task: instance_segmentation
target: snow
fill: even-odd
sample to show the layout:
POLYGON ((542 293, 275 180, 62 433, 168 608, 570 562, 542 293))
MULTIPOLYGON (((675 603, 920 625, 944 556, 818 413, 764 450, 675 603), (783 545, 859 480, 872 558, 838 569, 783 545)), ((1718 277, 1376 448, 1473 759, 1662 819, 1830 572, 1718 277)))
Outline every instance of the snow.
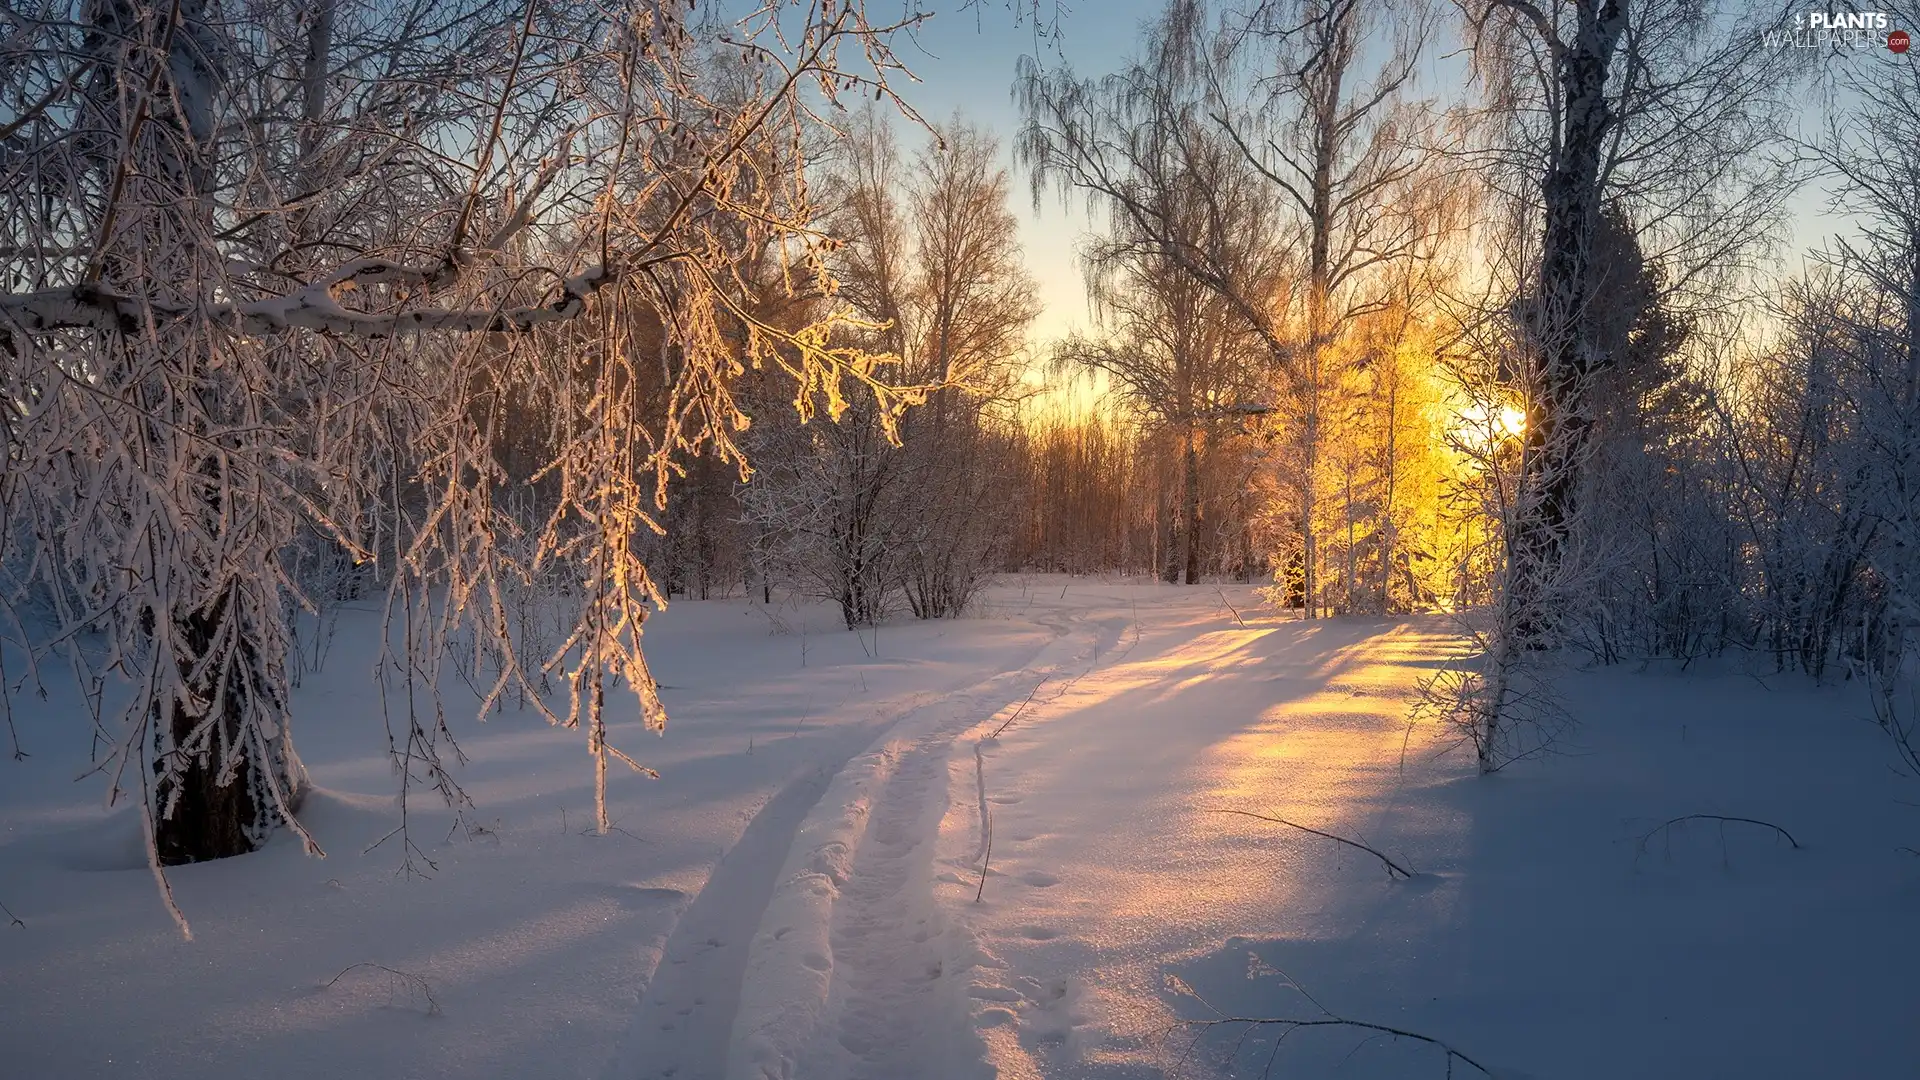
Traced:
POLYGON ((646 740, 636 715, 610 735, 662 776, 610 779, 615 833, 593 837, 585 738, 512 712, 460 726, 478 830, 416 801, 411 833, 438 869, 401 875, 398 838, 366 850, 397 824, 382 718, 369 682, 377 620, 348 611, 326 671, 299 691, 297 740, 317 787, 303 814, 329 857, 309 859, 286 837, 258 855, 171 871, 196 938, 185 943, 154 896, 131 817, 97 807, 98 780, 73 783, 89 748, 71 694, 17 703, 28 761, 0 764, 0 899, 27 925, 0 929, 0 1038, 7 1076, 588 1077, 694 1080, 1218 1076, 1445 1076, 1436 1046, 1345 1027, 1278 1028, 1183 1023, 1225 1016, 1361 1020, 1439 1039, 1504 1077, 1900 1075, 1920 1058, 1910 974, 1920 968, 1920 858, 1919 784, 1898 774, 1859 690, 1722 670, 1571 672, 1560 684, 1582 727, 1561 754, 1480 778, 1470 756, 1406 725, 1408 694, 1451 648, 1440 620, 1301 622, 1260 613, 1249 588, 1009 578, 965 621, 892 624, 856 637, 824 605, 785 613, 786 635, 744 601, 678 602, 647 629, 672 727, 646 740), (1394 881, 1371 854, 1224 809, 1256 811, 1369 844, 1418 872, 1394 881), (1752 817, 1785 827, 1800 848, 1755 825, 1697 820, 1640 838, 1689 813, 1752 817))

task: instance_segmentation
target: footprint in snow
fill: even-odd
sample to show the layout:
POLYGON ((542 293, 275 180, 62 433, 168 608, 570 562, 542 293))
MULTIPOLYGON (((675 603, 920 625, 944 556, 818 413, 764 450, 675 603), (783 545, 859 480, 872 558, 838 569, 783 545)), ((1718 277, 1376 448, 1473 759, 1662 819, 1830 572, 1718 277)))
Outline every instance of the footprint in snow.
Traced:
POLYGON ((1034 925, 1019 928, 1018 932, 1024 937, 1033 941, 1047 941, 1059 937, 1059 931, 1046 927, 1034 925))
POLYGON ((842 1046, 849 1052, 858 1057, 867 1055, 873 1048, 873 1044, 857 1036, 850 1034, 842 1034, 839 1039, 842 1046))
POLYGON ((1042 871, 1027 871, 1018 878, 1026 885, 1037 888, 1046 888, 1057 884, 1059 880, 1058 876, 1042 871))
POLYGON ((1003 1026, 1015 1023, 1017 1019, 1017 1014, 1011 1010, 997 1006, 983 1009, 976 1018, 975 1023, 977 1027, 986 1028, 1003 1026))
POLYGON ((629 886, 626 893, 633 902, 668 904, 681 902, 687 899, 687 894, 681 890, 672 888, 629 886))

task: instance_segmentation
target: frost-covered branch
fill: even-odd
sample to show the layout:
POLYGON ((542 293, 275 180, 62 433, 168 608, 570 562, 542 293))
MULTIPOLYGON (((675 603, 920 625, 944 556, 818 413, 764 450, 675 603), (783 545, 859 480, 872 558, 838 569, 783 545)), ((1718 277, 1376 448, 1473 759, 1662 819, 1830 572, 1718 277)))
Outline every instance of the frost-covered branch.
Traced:
POLYGON ((158 867, 248 851, 285 826, 319 852, 297 819, 306 781, 291 736, 299 620, 318 611, 316 570, 349 561, 385 589, 389 632, 379 674, 402 796, 424 790, 464 812, 443 661, 458 649, 487 710, 510 694, 557 724, 584 727, 602 791, 607 762, 648 770, 618 742, 624 717, 658 731, 666 719, 641 648, 641 624, 664 603, 643 556, 673 484, 702 456, 744 472, 742 383, 776 378, 801 416, 865 407, 887 431, 920 392, 894 384, 895 357, 851 343, 858 319, 832 305, 834 239, 808 190, 812 156, 841 134, 828 119, 842 93, 892 101, 889 35, 918 20, 870 23, 860 2, 776 1, 723 28, 650 0, 594 8, 540 0, 407 0, 375 10, 323 0, 215 11, 205 0, 102 0, 76 21, 49 1, 11 29, 0 83, 0 423, 0 626, 30 667, 58 656, 86 699, 110 799, 139 802, 158 867), (526 618, 530 590, 556 596, 555 626, 526 618))

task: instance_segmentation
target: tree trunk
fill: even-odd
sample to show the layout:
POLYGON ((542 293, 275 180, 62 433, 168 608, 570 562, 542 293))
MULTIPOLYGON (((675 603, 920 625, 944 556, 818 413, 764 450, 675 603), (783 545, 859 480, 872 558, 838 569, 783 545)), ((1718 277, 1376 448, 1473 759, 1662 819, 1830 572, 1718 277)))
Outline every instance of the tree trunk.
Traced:
POLYGON ((1312 181, 1309 214, 1308 321, 1302 449, 1302 523, 1304 578, 1304 618, 1317 618, 1321 610, 1316 496, 1324 351, 1331 335, 1332 235, 1334 224, 1334 161, 1345 138, 1338 125, 1344 65, 1332 65, 1313 105, 1315 116, 1312 181))
MULTIPOLYGON (((254 850, 264 814, 256 793, 262 789, 252 755, 242 751, 231 762, 223 751, 243 736, 245 697, 242 680, 259 678, 257 651, 241 638, 228 667, 213 655, 233 594, 230 590, 209 613, 194 613, 179 621, 175 629, 191 652, 178 660, 178 667, 197 700, 222 709, 214 736, 191 749, 174 751, 185 765, 168 774, 167 767, 177 762, 155 759, 156 791, 155 839, 161 865, 172 866, 245 854, 254 850), (215 672, 211 677, 194 677, 194 672, 203 666, 215 672)), ((205 714, 175 701, 167 720, 173 746, 188 746, 205 714)))
POLYGON ((1199 548, 1198 541, 1199 513, 1199 469, 1194 426, 1189 422, 1185 434, 1183 457, 1184 470, 1183 487, 1182 541, 1185 583, 1189 585, 1199 584, 1199 548))
POLYGON ((1544 592, 1561 559, 1589 428, 1583 398, 1586 380, 1602 362, 1591 326, 1592 277, 1591 242, 1600 207, 1600 167, 1605 143, 1615 120, 1605 95, 1611 61, 1626 24, 1626 0, 1580 0, 1574 38, 1565 47, 1558 61, 1563 118, 1558 149, 1542 188, 1545 222, 1540 274, 1533 319, 1536 342, 1527 419, 1525 479, 1533 491, 1532 503, 1514 525, 1517 564, 1509 587, 1518 590, 1514 610, 1523 639, 1537 639, 1544 592))

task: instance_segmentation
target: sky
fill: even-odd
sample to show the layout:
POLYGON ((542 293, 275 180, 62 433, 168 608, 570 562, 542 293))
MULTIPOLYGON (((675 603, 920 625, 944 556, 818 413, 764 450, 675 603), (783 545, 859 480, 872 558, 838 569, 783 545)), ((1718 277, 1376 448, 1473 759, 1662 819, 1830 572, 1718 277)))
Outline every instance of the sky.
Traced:
MULTIPOLYGON (((920 82, 899 88, 907 100, 928 120, 945 120, 957 115, 997 135, 1008 168, 1028 266, 1036 280, 1043 311, 1031 337, 1038 347, 1092 323, 1075 250, 1079 239, 1095 227, 1083 208, 1064 206, 1057 192, 1048 192, 1037 207, 1031 197, 1030 177, 1014 165, 1009 144, 1020 123, 1011 92, 1017 62, 1022 55, 1038 56, 1051 65, 1064 59, 1085 77, 1109 74, 1136 50, 1143 26, 1161 11, 1166 0, 1036 0, 1043 20, 1057 24, 1057 36, 1037 35, 1030 0, 869 0, 868 13, 873 21, 933 8, 933 14, 915 34, 895 40, 896 53, 920 82)), ((1806 251, 1849 229, 1846 214, 1829 206, 1821 184, 1810 185, 1789 202, 1786 270, 1799 270, 1806 251)), ((1421 92, 1445 99, 1458 90, 1461 67, 1441 57, 1454 46, 1450 40, 1436 43, 1421 92)))
MULTIPOLYGON (((1049 192, 1036 209, 1028 175, 1013 166, 1010 144, 1020 122, 1011 94, 1017 61, 1022 55, 1038 56, 1050 64, 1064 58, 1088 76, 1109 73, 1134 50, 1142 26, 1164 6, 1164 0, 1039 0, 1046 18, 1058 11, 1061 34, 1057 39, 1038 38, 1030 15, 1018 19, 1008 0, 984 0, 965 11, 958 0, 947 0, 913 37, 896 41, 896 54, 922 82, 904 89, 903 95, 928 120, 946 120, 958 114, 997 135, 1009 171, 1028 267, 1038 283, 1043 312, 1033 328, 1032 339, 1041 344, 1090 324, 1086 292, 1075 253, 1076 241, 1093 227, 1082 208, 1064 209, 1057 192, 1049 192)), ((884 18, 896 4, 902 9, 928 6, 878 0, 869 5, 870 18, 884 18)))

